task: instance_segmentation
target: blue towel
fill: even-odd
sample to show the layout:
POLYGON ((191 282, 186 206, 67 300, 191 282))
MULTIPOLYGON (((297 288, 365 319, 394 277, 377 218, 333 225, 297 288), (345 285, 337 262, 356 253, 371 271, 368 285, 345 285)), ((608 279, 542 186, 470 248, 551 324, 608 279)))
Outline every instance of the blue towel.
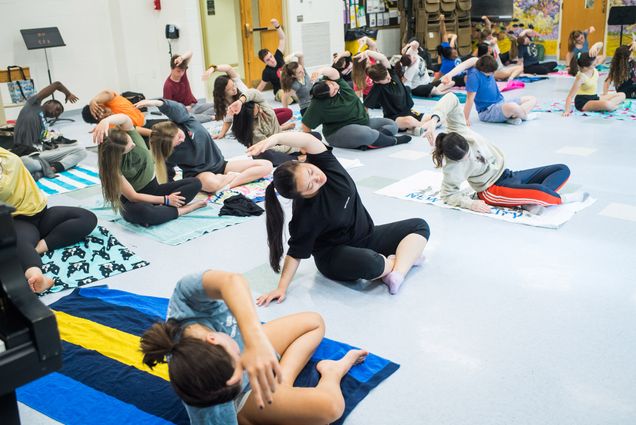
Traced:
POLYGON ((543 80, 546 80, 550 78, 548 77, 528 76, 520 76, 515 78, 515 80, 520 81, 526 83, 531 83, 543 80))
POLYGON ((146 227, 130 223, 125 220, 118 214, 114 213, 110 207, 99 205, 91 209, 99 218, 116 223, 130 231, 136 233, 143 235, 169 245, 179 245, 185 242, 199 237, 207 233, 238 224, 253 218, 251 217, 219 216, 221 206, 212 204, 208 204, 208 206, 187 214, 163 224, 155 226, 146 227))
POLYGON ((85 167, 77 166, 68 170, 58 173, 57 177, 53 178, 49 178, 43 177, 36 182, 38 186, 47 196, 64 193, 93 186, 101 183, 100 182, 98 171, 90 167, 85 167))
POLYGON ((54 286, 44 293, 55 293, 67 289, 77 287, 135 269, 147 266, 148 262, 141 259, 133 252, 122 244, 105 227, 97 226, 92 233, 82 241, 74 245, 47 252, 42 255, 43 272, 54 280, 54 286))
MULTIPOLYGON (((190 424, 186 412, 167 380, 136 367, 132 367, 91 348, 103 338, 113 337, 113 344, 117 344, 123 334, 136 339, 156 321, 164 320, 169 299, 143 296, 99 286, 88 288, 80 288, 49 306, 56 312, 63 339, 63 365, 62 369, 30 383, 17 390, 18 400, 52 419, 67 424, 95 425, 144 424, 190 424), (92 340, 79 343, 70 334, 66 324, 69 319, 102 331, 104 335, 91 333, 92 340)), ((371 353, 363 363, 352 368, 341 383, 345 401, 345 413, 335 424, 341 424, 358 403, 374 388, 398 369, 399 365, 371 353)), ((325 338, 296 380, 295 387, 313 387, 318 383, 319 375, 315 368, 317 362, 324 359, 340 359, 352 346, 325 338)))

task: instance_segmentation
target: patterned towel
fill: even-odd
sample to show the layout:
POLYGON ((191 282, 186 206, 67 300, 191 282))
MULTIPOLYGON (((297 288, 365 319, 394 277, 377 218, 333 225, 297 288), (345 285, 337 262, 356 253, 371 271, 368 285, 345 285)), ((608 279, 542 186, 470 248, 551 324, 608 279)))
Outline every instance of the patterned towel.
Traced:
POLYGON ((265 190, 272 180, 274 178, 270 175, 265 177, 238 187, 214 194, 209 197, 209 202, 219 205, 223 205, 223 201, 228 198, 237 194, 241 194, 257 203, 265 200, 265 190))
MULTIPOLYGON (((573 115, 589 117, 600 117, 604 119, 629 120, 636 120, 636 102, 629 100, 623 102, 617 110, 610 112, 585 112, 579 111, 575 108, 573 108, 573 115)), ((557 101, 547 105, 539 105, 534 108, 533 111, 538 112, 545 112, 552 113, 550 112, 562 113, 566 107, 563 101, 557 101)))
MULTIPOLYGON (((56 314, 63 347, 63 368, 17 389, 18 400, 52 419, 68 425, 171 424, 189 424, 187 413, 169 384, 167 365, 161 364, 151 370, 142 364, 138 338, 155 322, 165 320, 168 299, 137 295, 100 286, 79 289, 49 306, 56 314)), ((347 416, 368 393, 397 370, 399 365, 371 353, 364 362, 351 369, 340 383, 345 399, 345 413, 335 424, 341 424, 347 416)), ((317 362, 324 359, 340 359, 352 346, 325 338, 296 380, 295 387, 313 387, 317 385, 319 376, 315 368, 317 362)))
POLYGON ((133 252, 122 244, 105 227, 97 226, 95 230, 82 241, 74 245, 45 253, 42 257, 43 264, 42 271, 54 280, 54 286, 44 293, 55 293, 67 289, 77 287, 132 270, 147 266, 148 262, 141 259, 133 252))
POLYGON ((98 172, 95 168, 84 166, 77 166, 62 172, 55 178, 42 178, 37 181, 38 186, 47 196, 69 192, 100 184, 100 180, 98 172))

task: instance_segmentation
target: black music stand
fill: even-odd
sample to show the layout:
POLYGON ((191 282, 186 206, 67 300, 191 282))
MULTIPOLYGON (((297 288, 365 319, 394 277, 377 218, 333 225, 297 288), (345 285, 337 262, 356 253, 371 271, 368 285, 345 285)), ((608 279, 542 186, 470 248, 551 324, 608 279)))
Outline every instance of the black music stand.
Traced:
POLYGON ((623 31, 623 25, 629 25, 636 24, 636 6, 622 6, 618 7, 612 7, 609 12, 608 25, 621 25, 620 34, 620 40, 619 44, 622 45, 623 31))
MULTIPOLYGON (((57 26, 44 28, 24 29, 20 30, 26 46, 28 50, 44 49, 46 63, 49 83, 52 84, 51 70, 49 64, 47 49, 50 48, 66 46, 57 26)), ((75 120, 68 118, 60 118, 58 117, 50 122, 51 125, 58 121, 67 121, 74 122, 75 120)), ((55 100, 54 93, 51 97, 55 100)))

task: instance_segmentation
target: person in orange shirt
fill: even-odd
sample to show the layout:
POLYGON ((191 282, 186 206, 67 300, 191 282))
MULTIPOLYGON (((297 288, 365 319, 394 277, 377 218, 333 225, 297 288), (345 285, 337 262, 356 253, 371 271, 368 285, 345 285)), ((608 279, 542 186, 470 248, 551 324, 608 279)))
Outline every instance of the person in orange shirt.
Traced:
MULTIPOLYGON (((137 131, 144 137, 149 137, 151 132, 150 127, 150 122, 146 123, 144 114, 138 109, 127 99, 112 90, 103 90, 91 99, 90 103, 82 108, 82 116, 85 122, 92 124, 97 124, 103 119, 111 115, 118 114, 125 114, 130 118, 137 131)), ((152 125, 158 121, 153 120, 152 125)))

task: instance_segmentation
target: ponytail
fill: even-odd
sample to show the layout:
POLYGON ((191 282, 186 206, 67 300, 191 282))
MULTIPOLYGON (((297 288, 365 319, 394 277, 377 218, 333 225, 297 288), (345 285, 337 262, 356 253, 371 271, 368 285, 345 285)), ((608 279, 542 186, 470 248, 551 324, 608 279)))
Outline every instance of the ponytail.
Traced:
POLYGON ((280 262, 283 255, 283 236, 284 212, 280 203, 277 198, 276 191, 285 198, 290 199, 296 199, 300 196, 296 188, 295 171, 299 164, 297 161, 287 161, 277 167, 274 172, 272 183, 266 188, 265 195, 266 224, 270 265, 276 273, 280 273, 280 262))
POLYGON ((431 155, 434 164, 436 168, 442 167, 444 158, 454 161, 458 161, 464 158, 469 150, 469 146, 467 140, 458 133, 453 132, 451 133, 439 133, 435 141, 435 147, 431 155))
POLYGON ((164 323, 156 323, 142 335, 140 342, 140 346, 143 356, 142 362, 152 369, 159 364, 168 363, 168 371, 171 384, 176 393, 186 404, 197 407, 206 407, 231 401, 239 394, 241 387, 240 382, 229 387, 226 383, 234 373, 235 366, 229 353, 219 345, 215 345, 194 337, 183 335, 184 330, 176 320, 169 320, 164 323))
POLYGON ((237 140, 244 146, 249 148, 253 144, 255 119, 254 114, 255 103, 251 101, 243 104, 240 112, 234 116, 232 126, 232 131, 237 140))
POLYGON ((572 55, 569 66, 569 74, 575 77, 580 68, 586 68, 594 64, 595 58, 590 56, 589 53, 578 52, 577 54, 572 55))

